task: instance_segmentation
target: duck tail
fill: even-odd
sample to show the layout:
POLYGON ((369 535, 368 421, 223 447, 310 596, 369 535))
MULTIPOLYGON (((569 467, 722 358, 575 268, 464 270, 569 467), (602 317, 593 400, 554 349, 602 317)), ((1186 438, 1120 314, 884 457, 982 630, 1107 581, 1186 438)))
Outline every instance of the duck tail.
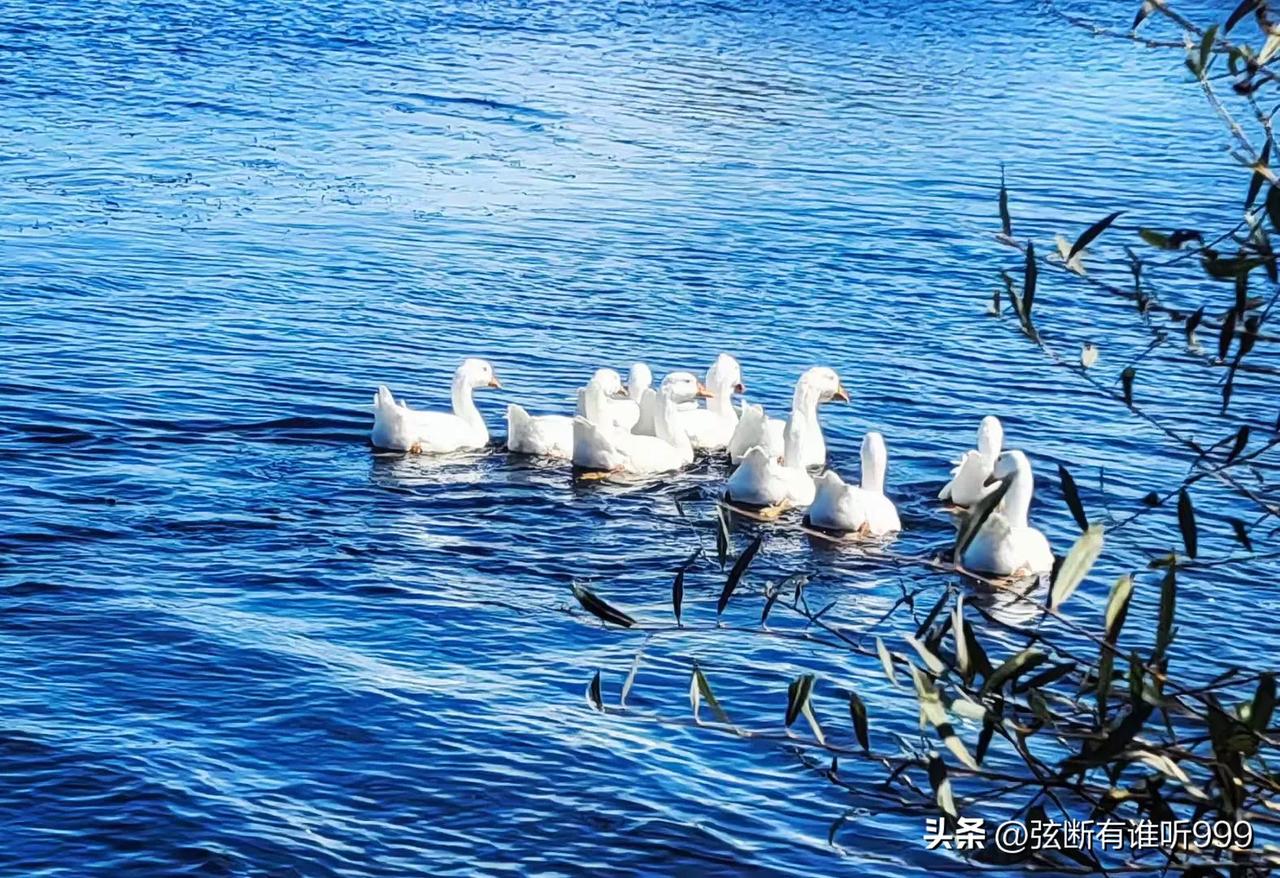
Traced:
POLYGON ((377 390, 373 402, 375 410, 381 413, 386 413, 395 409, 397 404, 393 396, 389 390, 385 385, 380 385, 377 390))
POLYGON ((517 404, 508 404, 507 411, 508 431, 511 436, 517 436, 522 435, 527 431, 531 418, 526 409, 517 404))

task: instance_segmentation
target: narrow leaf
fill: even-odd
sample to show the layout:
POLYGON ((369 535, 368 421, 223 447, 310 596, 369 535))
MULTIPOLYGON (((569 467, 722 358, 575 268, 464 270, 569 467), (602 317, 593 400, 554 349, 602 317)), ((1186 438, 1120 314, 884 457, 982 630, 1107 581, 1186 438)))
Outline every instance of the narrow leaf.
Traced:
POLYGON ((1198 533, 1193 503, 1186 489, 1182 488, 1179 493, 1178 508, 1179 526, 1187 556, 1193 559, 1197 556, 1198 533))
POLYGON ((701 697, 705 700, 720 723, 728 725, 730 720, 713 693, 709 683, 699 666, 695 662, 693 671, 695 684, 701 697))
POLYGON ((1072 246, 1067 257, 1068 261, 1081 251, 1111 225, 1122 212, 1114 212, 1091 226, 1083 232, 1072 246))
POLYGON ((961 564, 964 553, 983 525, 1003 500, 1012 481, 1005 479, 993 491, 982 498, 972 507, 959 528, 954 551, 954 563, 961 564))
POLYGON ((1127 366, 1121 374, 1123 398, 1126 405, 1132 406, 1133 402, 1133 386, 1136 373, 1136 369, 1132 366, 1127 366))
POLYGON ((1227 33, 1246 16, 1259 6, 1261 0, 1242 0, 1239 4, 1227 19, 1223 27, 1223 32, 1227 33))
POLYGON ((594 675, 588 687, 588 699, 592 706, 597 710, 603 710, 603 705, 601 689, 601 679, 599 670, 597 670, 594 675))
POLYGON ((1253 551, 1252 543, 1245 522, 1237 518, 1231 517, 1228 520, 1233 529, 1235 539, 1244 547, 1246 551, 1253 551))
POLYGON ((1276 700, 1276 687, 1274 675, 1270 673, 1262 673, 1259 679, 1259 683, 1250 707, 1249 718, 1249 726, 1258 732, 1265 732, 1269 727, 1275 706, 1276 700))
POLYGON ((1176 611, 1176 567, 1171 564, 1168 569, 1162 581, 1155 650, 1156 656, 1163 656, 1173 639, 1173 627, 1176 611))
POLYGON ((1104 543, 1103 525, 1092 525, 1080 536, 1069 552, 1058 570, 1052 586, 1050 604, 1051 608, 1058 608, 1069 598, 1086 576, 1100 554, 1104 543))
POLYGON ((1008 192, 1006 187, 1004 169, 1002 164, 1001 171, 1001 183, 999 193, 999 210, 1001 221, 1003 234, 1007 237, 1011 237, 1012 233, 1011 218, 1009 210, 1008 197, 1008 192))
POLYGON ((1111 590, 1105 612, 1105 638, 1107 642, 1113 645, 1117 642, 1118 636, 1126 618, 1133 587, 1133 580, 1131 574, 1125 574, 1118 578, 1111 590))
POLYGON ((1038 665, 1048 659, 1046 654, 1033 648, 1027 648, 1009 658, 987 678, 981 690, 983 694, 1000 691, 1005 684, 1022 673, 1038 665))
POLYGON ((1250 429, 1248 425, 1242 425, 1237 433, 1232 447, 1229 451, 1224 462, 1229 464, 1244 450, 1248 443, 1250 436, 1250 429))
POLYGON ((805 674, 798 677, 789 685, 788 694, 788 701, 785 718, 785 725, 790 728, 810 698, 815 679, 813 674, 805 674))
POLYGON ((880 637, 876 637, 876 649, 883 668, 890 682, 897 688, 901 688, 897 678, 892 658, 880 637))
POLYGON ((1037 276, 1037 263, 1035 254, 1034 243, 1027 241, 1024 275, 1024 282, 1021 306, 1021 311, 1025 328, 1030 332, 1032 325, 1032 309, 1036 290, 1037 276))
POLYGON ((867 712, 864 704, 856 692, 850 691, 849 696, 849 707, 855 734, 860 745, 865 753, 869 753, 869 738, 867 712))
POLYGON ((1237 319, 1237 311, 1233 308, 1226 315, 1219 333, 1218 344, 1218 356, 1219 360, 1225 361, 1235 334, 1235 330, 1237 319))
POLYGON ((1194 333, 1197 327, 1199 326, 1203 319, 1205 308, 1202 306, 1187 319, 1184 328, 1185 334, 1188 345, 1193 345, 1195 341, 1194 333))
POLYGON ((1076 484, 1074 479, 1066 468, 1060 464, 1058 468, 1061 488, 1066 502, 1075 520, 1083 533, 1089 529, 1089 523, 1081 502, 1076 484))
POLYGON ((575 582, 572 586, 572 592, 584 609, 607 624, 612 624, 628 628, 635 625, 635 620, 627 614, 617 609, 598 597, 585 587, 575 582))
POLYGON ((633 660, 632 665, 621 691, 619 702, 621 706, 625 707, 627 698, 632 688, 637 675, 643 653, 637 653, 633 660))
POLYGON ((672 603, 674 616, 678 627, 682 626, 681 618, 684 593, 684 586, 685 568, 681 567, 677 572, 673 582, 672 591, 672 603))
POLYGON ((748 547, 736 560, 729 574, 717 604, 717 617, 722 614, 729 600, 756 554, 760 549, 763 538, 762 534, 757 536, 748 547))

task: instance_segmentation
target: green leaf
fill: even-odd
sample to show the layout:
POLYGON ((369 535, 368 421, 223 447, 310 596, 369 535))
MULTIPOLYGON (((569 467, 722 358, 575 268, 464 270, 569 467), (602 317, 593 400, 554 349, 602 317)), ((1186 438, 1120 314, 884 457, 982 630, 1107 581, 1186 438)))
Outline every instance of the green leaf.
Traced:
POLYGON ((684 586, 685 568, 681 567, 677 572, 673 582, 672 591, 672 603, 674 616, 678 627, 682 625, 681 620, 682 606, 684 594, 684 586))
POLYGON ((1058 469, 1061 488, 1066 502, 1075 520, 1083 533, 1089 529, 1089 523, 1081 502, 1075 480, 1064 466, 1059 464, 1058 469))
POLYGON ((1132 366, 1127 366, 1121 374, 1122 392, 1124 401, 1126 405, 1132 406, 1133 402, 1133 386, 1136 375, 1136 369, 1132 366))
POLYGON ((1115 212, 1096 222, 1083 232, 1072 246, 1066 258, 1068 262, 1107 229, 1123 212, 1115 212))
POLYGON ((1131 30, 1135 31, 1143 22, 1156 8, 1154 0, 1143 0, 1131 26, 1131 30))
POLYGON ((1096 691, 1096 700, 1099 718, 1105 721, 1107 710, 1107 706, 1114 669, 1114 654, 1104 646, 1100 653, 1096 691))
POLYGON ((594 675, 588 687, 588 697, 589 701, 596 710, 603 710, 603 706, 601 688, 601 679, 599 670, 597 670, 594 675))
POLYGON ((1264 733, 1269 727, 1275 706, 1276 700, 1276 687, 1274 675, 1270 673, 1262 673, 1259 679, 1259 683, 1250 707, 1249 716, 1249 726, 1259 733, 1264 733))
POLYGON ((798 677, 789 685, 788 694, 788 701, 785 718, 785 726, 790 727, 808 702, 811 695, 815 680, 814 674, 805 674, 798 677))
POLYGON ((934 623, 951 596, 950 590, 943 592, 923 622, 918 626, 914 636, 918 639, 924 637, 926 633, 934 623))
POLYGON ((572 592, 578 600, 582 607, 605 623, 629 628, 635 625, 635 620, 627 614, 617 609, 598 597, 585 587, 575 582, 572 586, 572 592))
POLYGON ((968 642, 965 633, 965 622, 963 612, 963 595, 959 595, 952 613, 951 626, 957 670, 966 681, 972 680, 973 674, 973 669, 969 654, 968 642))
POLYGON ((1228 521, 1232 527, 1235 538, 1246 551, 1253 551, 1252 543, 1245 522, 1240 519, 1233 517, 1229 517, 1228 521))
POLYGON ((1125 621, 1133 588, 1133 579, 1131 574, 1124 574, 1117 579, 1111 590, 1105 612, 1105 638, 1108 643, 1113 645, 1117 642, 1120 631, 1125 621))
POLYGON ((707 679, 695 661, 693 671, 694 683, 700 696, 704 699, 712 710, 718 721, 726 725, 730 724, 729 718, 714 695, 707 679))
POLYGON ((721 616, 729 600, 762 544, 763 534, 756 536, 747 549, 742 552, 736 560, 729 574, 717 604, 717 617, 721 616))
POLYGON ((1046 654, 1034 648, 1027 648, 1011 657, 1004 662, 985 680, 981 691, 984 695, 990 692, 999 692, 1005 684, 1022 673, 1044 662, 1047 658, 1046 654))
POLYGON ((973 505, 963 520, 957 534, 954 552, 954 563, 960 566, 964 553, 983 525, 1000 504, 1009 489, 1012 480, 1004 479, 996 488, 973 505))
POLYGON ((1032 309, 1036 290, 1037 276, 1037 263, 1035 253, 1034 244, 1028 240, 1026 248, 1026 255, 1024 273, 1024 281, 1021 305, 1021 313, 1025 327, 1029 333, 1032 328, 1032 309))
POLYGON ((1058 570, 1052 585, 1050 601, 1050 607, 1054 609, 1061 606, 1073 593, 1088 573, 1100 554, 1104 543, 1103 526, 1099 524, 1090 526, 1079 538, 1068 553, 1058 570))
POLYGON ((1232 447, 1229 451, 1225 459, 1224 463, 1230 463, 1244 450, 1248 443, 1250 436, 1250 428, 1247 424, 1240 427, 1237 433, 1232 447))
POLYGON ((1265 210, 1274 231, 1275 230, 1280 231, 1280 188, 1274 183, 1268 191, 1265 203, 1265 210))
POLYGON ((1106 763, 1125 750, 1128 745, 1142 728, 1154 708, 1148 703, 1144 701, 1135 704, 1127 716, 1111 731, 1103 742, 1096 747, 1064 760, 1062 766, 1063 770, 1078 770, 1092 766, 1106 763))
POLYGON ((1219 333, 1218 344, 1218 359, 1225 362, 1231 343, 1234 337, 1237 320, 1237 311, 1233 308, 1226 315, 1219 333))
POLYGON ((1001 171, 1001 183, 999 193, 999 210, 1003 234, 1007 237, 1012 237, 1011 217, 1009 212, 1008 193, 1006 186, 1004 168, 1002 164, 1001 171))
POLYGON ((856 737, 864 752, 869 754, 869 736, 867 712, 864 704, 856 692, 850 691, 849 696, 849 708, 856 737))
POLYGON ((1146 243, 1159 249, 1168 250, 1178 249, 1171 245, 1169 236, 1148 228, 1140 228, 1138 232, 1141 239, 1146 243))
POLYGON ((1202 322, 1205 310, 1203 305, 1187 319, 1184 328, 1188 346, 1194 343, 1194 333, 1196 329, 1202 322))
POLYGON ((1179 492, 1178 509, 1179 526, 1187 556, 1193 559, 1197 556, 1198 533, 1193 503, 1186 489, 1182 488, 1179 492))
POLYGON ((1266 176, 1262 170, 1267 168, 1269 163, 1272 141, 1268 138, 1257 163, 1258 167, 1253 173, 1247 193, 1244 209, 1248 211, 1252 207, 1263 184, 1266 180, 1266 176))
POLYGON ((929 679, 912 663, 909 667, 917 693, 921 711, 925 718, 934 726, 945 745, 961 763, 976 770, 977 764, 957 735, 938 692, 929 679))
POLYGON ((724 570, 727 559, 729 548, 731 544, 728 527, 727 514, 725 508, 717 506, 716 544, 717 556, 721 570, 724 570))
POLYGON ((928 765, 928 773, 938 806, 944 813, 954 819, 958 816, 951 787, 945 764, 939 755, 935 753, 930 755, 928 765))
POLYGON ((931 672, 937 675, 941 675, 945 673, 947 669, 945 664, 924 644, 916 638, 908 635, 905 639, 914 648, 931 672))
POLYGON ((627 698, 634 684, 636 678, 643 653, 639 651, 634 658, 633 663, 622 688, 619 700, 620 705, 625 707, 627 698))
POLYGON ((1161 596, 1158 617, 1158 623, 1155 650, 1155 656, 1163 656, 1173 640, 1173 627, 1176 610, 1176 567, 1171 564, 1167 570, 1161 585, 1161 596))
POLYGON ((1229 33, 1235 25, 1239 23, 1245 16, 1252 12, 1261 4, 1262 0, 1242 0, 1239 4, 1227 19, 1223 28, 1223 33, 1229 33))
POLYGON ((876 637, 876 649, 883 668, 890 682, 897 688, 901 688, 897 679, 893 661, 891 656, 880 637, 876 637))

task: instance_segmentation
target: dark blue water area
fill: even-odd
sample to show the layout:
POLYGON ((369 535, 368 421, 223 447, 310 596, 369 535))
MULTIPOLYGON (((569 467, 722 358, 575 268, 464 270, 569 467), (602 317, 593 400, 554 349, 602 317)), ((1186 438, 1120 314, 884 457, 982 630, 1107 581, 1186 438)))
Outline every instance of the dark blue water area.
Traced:
MULTIPOLYGON (((834 786, 780 738, 787 681, 806 670, 819 674, 814 707, 833 739, 850 738, 842 692, 855 688, 869 705, 874 750, 896 753, 895 733, 918 737, 916 705, 869 660, 794 638, 755 635, 761 601, 747 592, 714 628, 719 565, 702 560, 688 574, 683 634, 605 631, 575 608, 569 585, 579 579, 651 625, 669 622, 671 574, 709 529, 725 465, 708 459, 682 475, 631 485, 574 484, 566 469, 487 452, 434 459, 375 456, 367 444, 372 390, 383 382, 421 408, 447 405, 449 376, 463 355, 489 357, 505 385, 479 401, 499 444, 507 401, 554 412, 598 365, 703 369, 723 349, 740 358, 752 398, 780 411, 799 370, 820 362, 838 369, 854 400, 823 412, 834 467, 854 473, 862 432, 881 429, 890 449, 889 487, 907 526, 895 550, 924 555, 948 545, 952 527, 932 499, 984 413, 997 413, 1039 473, 1034 515, 1061 554, 1077 533, 1056 483, 1059 462, 1074 471, 1091 512, 1116 524, 1188 471, 1186 450, 1048 361, 1004 319, 983 315, 1003 270, 1021 258, 994 240, 1002 163, 1019 237, 1070 237, 1113 209, 1127 212, 1093 249, 1091 275, 1126 284, 1122 249, 1140 225, 1221 227, 1237 218, 1247 176, 1228 154, 1231 141, 1172 52, 1089 35, 1037 2, 670 3, 30 2, 8 0, 0 23, 0 872, 13 875, 924 874, 958 862, 923 848, 923 818, 873 795, 884 767, 850 758, 840 770, 865 795, 834 786), (743 740, 689 723, 689 666, 696 658, 735 722, 771 733, 743 740), (612 705, 638 651, 644 653, 625 715, 591 711, 583 692, 596 669, 612 705)), ((900 645, 947 579, 811 543, 786 519, 771 531, 748 585, 802 569, 832 622, 900 645), (895 606, 906 588, 923 588, 914 612, 895 606)), ((1275 652, 1275 566, 1264 560, 1186 574, 1174 662, 1195 678, 1275 652)), ((1154 414, 1206 441, 1276 418, 1261 375, 1242 374, 1231 419, 1214 414, 1220 371, 1171 344, 1143 360, 1134 394, 1154 414)), ((1151 339, 1126 301, 1047 272, 1036 305, 1047 339, 1072 357, 1093 340, 1107 382, 1151 339)), ((1145 562, 1178 543, 1173 509, 1160 509, 1108 533, 1107 552, 1068 610, 1093 625, 1116 573, 1141 570, 1133 619, 1150 618, 1158 587, 1145 562)), ((1195 488, 1207 558, 1236 553, 1225 518, 1257 511, 1210 479, 1195 488)), ((1173 265, 1149 276, 1172 307, 1228 306, 1231 291, 1173 265)), ((1071 7, 1124 30, 1129 3, 1071 7)), ((990 611, 1017 619, 1022 605, 995 600, 990 611)), ((992 628, 993 651, 1021 645, 992 628)))

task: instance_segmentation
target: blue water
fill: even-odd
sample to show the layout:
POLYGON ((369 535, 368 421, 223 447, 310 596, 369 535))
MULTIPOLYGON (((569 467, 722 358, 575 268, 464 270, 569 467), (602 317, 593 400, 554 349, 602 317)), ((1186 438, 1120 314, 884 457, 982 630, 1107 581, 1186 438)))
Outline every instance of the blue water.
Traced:
MULTIPOLYGON (((854 686, 868 703, 875 749, 896 752, 892 731, 913 736, 917 709, 869 662, 798 642, 710 628, 722 574, 708 561, 689 573, 684 636, 620 635, 571 612, 570 582, 578 578, 652 625, 669 622, 670 574, 707 530, 722 465, 635 487, 574 486, 566 471, 489 452, 444 460, 374 457, 367 444, 372 388, 383 382, 418 406, 441 406, 460 357, 488 356, 505 385, 479 402, 499 439, 505 402, 554 411, 598 365, 703 369, 721 349, 738 355, 753 397, 779 409, 800 369, 819 362, 839 369, 854 403, 824 412, 833 465, 852 473, 862 431, 883 430, 891 452, 889 483, 908 527, 897 549, 924 553, 946 545, 950 526, 931 500, 983 414, 995 411, 1040 472, 1035 516, 1061 553, 1075 533, 1053 475, 1060 461, 1075 471, 1093 513, 1129 514, 1146 491, 1176 483, 1190 462, 1178 447, 1047 363, 1012 327, 982 315, 999 274, 1019 258, 993 240, 999 167, 1006 165, 1018 235, 1073 235, 1111 209, 1129 212, 1095 249, 1102 275, 1138 226, 1208 226, 1236 217, 1246 178, 1226 155, 1227 139, 1173 54, 1088 37, 1033 2, 819 3, 417 4, 390 0, 102 3, 7 1, 0 16, 0 743, 0 873, 18 875, 778 874, 923 874, 950 862, 922 848, 923 817, 833 786, 776 739, 740 740, 687 725, 689 659, 698 659, 735 721, 779 733, 787 681, 806 669, 821 674, 815 705, 831 736, 849 738, 839 691, 854 686), (583 690, 597 668, 612 704, 640 647, 646 654, 625 716, 590 711, 583 690)), ((756 578, 806 568, 814 605, 841 598, 827 619, 893 639, 916 628, 908 608, 876 623, 910 587, 922 616, 946 581, 824 550, 782 526, 767 541, 756 578)), ((1193 675, 1274 652, 1274 630, 1239 621, 1239 606, 1275 618, 1274 568, 1261 563, 1185 577, 1176 660, 1193 675)), ((1089 338, 1103 347, 1099 373, 1112 377, 1149 339, 1125 303, 1047 275, 1037 307, 1053 340, 1071 355, 1089 338)), ((1154 411, 1214 441, 1235 421, 1196 422, 1186 408, 1215 400, 1218 377, 1172 346, 1143 361, 1136 395, 1154 411)), ((1071 610, 1093 621, 1111 579, 1177 542, 1171 509, 1120 528, 1071 610)), ((1250 513, 1206 480, 1197 489, 1208 557, 1233 551, 1225 516, 1250 513)), ((1161 297, 1181 308, 1232 295, 1169 269, 1161 297)), ((1265 392, 1246 375, 1235 407, 1258 424, 1275 418, 1265 392)), ((884 775, 879 764, 842 760, 841 775, 869 791, 884 775)), ((758 622, 759 599, 745 595, 728 613, 742 627, 758 622)), ((1142 575, 1134 618, 1150 617, 1154 580, 1142 575)), ((1123 28, 1133 11, 1100 4, 1092 12, 1123 28)))

